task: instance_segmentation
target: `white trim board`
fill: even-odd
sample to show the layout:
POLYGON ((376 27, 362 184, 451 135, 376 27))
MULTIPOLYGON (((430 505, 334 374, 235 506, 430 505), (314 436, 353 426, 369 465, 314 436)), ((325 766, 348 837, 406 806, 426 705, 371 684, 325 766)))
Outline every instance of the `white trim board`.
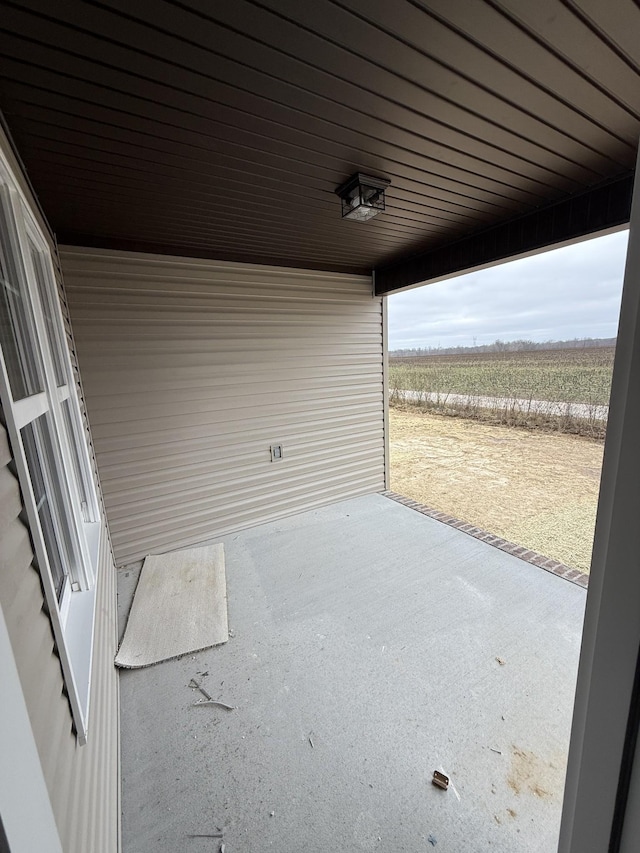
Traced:
MULTIPOLYGON (((570 747, 559 847, 559 853, 617 853, 619 846, 610 847, 611 833, 618 834, 623 816, 616 810, 622 762, 633 761, 626 738, 640 639, 640 526, 637 515, 640 504, 640 451, 638 445, 640 428, 640 182, 635 182, 630 231, 598 511, 570 747)), ((640 850, 640 838, 636 838, 629 850, 640 850)))

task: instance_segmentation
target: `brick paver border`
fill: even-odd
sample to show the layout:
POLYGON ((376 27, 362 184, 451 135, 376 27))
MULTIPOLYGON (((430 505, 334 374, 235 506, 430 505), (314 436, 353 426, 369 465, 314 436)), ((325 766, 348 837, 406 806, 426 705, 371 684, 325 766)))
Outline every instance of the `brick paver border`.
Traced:
POLYGON ((589 575, 531 550, 508 541, 468 523, 389 490, 384 490, 382 495, 434 519, 457 529, 473 537, 558 576, 563 578, 584 588, 588 587, 589 575))

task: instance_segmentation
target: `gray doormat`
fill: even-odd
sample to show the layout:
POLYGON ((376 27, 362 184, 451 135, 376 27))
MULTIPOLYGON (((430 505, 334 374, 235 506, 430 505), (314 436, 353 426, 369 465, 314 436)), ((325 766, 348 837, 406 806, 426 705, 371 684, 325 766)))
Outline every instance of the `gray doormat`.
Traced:
POLYGON ((215 544, 210 546, 188 549, 159 556, 151 555, 146 558, 134 596, 124 636, 115 660, 117 666, 128 668, 143 667, 226 642, 228 634, 226 581, 223 544, 215 544))

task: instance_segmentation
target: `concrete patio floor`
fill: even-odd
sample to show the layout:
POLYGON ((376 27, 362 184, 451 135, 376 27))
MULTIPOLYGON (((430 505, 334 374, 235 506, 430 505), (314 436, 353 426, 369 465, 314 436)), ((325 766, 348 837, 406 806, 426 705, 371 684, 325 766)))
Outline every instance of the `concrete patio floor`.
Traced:
MULTIPOLYGON (((220 839, 189 836, 224 832, 225 853, 319 853, 359 851, 469 853, 553 853, 556 848, 586 590, 380 495, 344 502, 224 537, 231 637, 226 645, 141 670, 120 672, 124 853, 196 853, 219 850, 220 839), (201 695, 188 686, 191 678, 200 678, 208 693, 236 709, 193 705, 201 695), (433 770, 443 769, 453 780, 448 792, 431 785, 433 770)), ((119 571, 119 605, 123 619, 128 611, 138 572, 119 571)))

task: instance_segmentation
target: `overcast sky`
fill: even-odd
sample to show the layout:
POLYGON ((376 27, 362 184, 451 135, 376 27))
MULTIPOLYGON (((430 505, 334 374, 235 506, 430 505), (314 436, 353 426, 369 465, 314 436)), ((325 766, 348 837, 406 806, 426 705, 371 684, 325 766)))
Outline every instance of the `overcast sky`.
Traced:
POLYGON ((587 337, 611 337, 616 336, 628 231, 623 231, 526 258, 391 296, 388 300, 389 349, 426 347, 469 346, 491 343, 497 339, 505 341, 528 339, 536 341, 559 340, 587 337))

